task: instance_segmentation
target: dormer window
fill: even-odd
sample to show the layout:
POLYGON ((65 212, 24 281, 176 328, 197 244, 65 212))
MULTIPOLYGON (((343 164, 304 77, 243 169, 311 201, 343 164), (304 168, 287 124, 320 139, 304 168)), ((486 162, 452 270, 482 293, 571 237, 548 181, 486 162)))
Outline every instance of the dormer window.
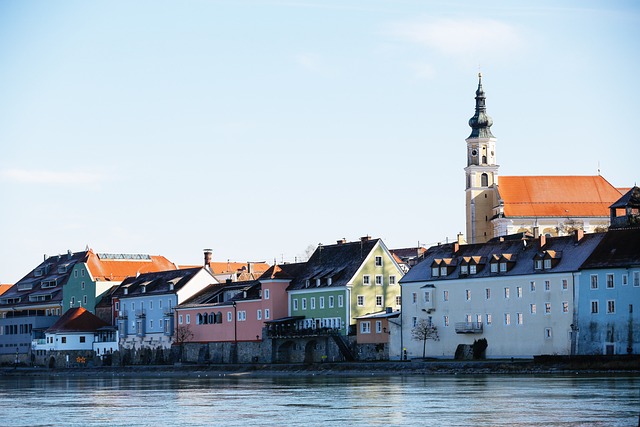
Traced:
POLYGON ((331 286, 332 282, 332 278, 330 276, 327 280, 327 285, 330 286, 331 286))
POLYGON ((551 263, 551 259, 545 259, 544 262, 544 269, 551 269, 552 265, 551 263))
POLYGON ((498 271, 498 263, 492 263, 490 264, 491 268, 491 273, 497 273, 498 271))
POLYGON ((34 272, 34 276, 36 277, 40 277, 44 274, 42 269, 36 269, 34 272))
POLYGON ((433 268, 432 266, 432 276, 434 277, 438 277, 439 275, 439 271, 440 271, 438 266, 434 266, 433 268))
POLYGON ((446 266, 442 266, 440 269, 440 276, 446 276, 447 274, 447 268, 446 266))
POLYGON ((504 261, 499 264, 500 270, 500 272, 506 272, 507 270, 507 263, 504 261))
POLYGON ((474 264, 473 264, 469 266, 470 270, 470 274, 473 275, 477 273, 477 266, 474 264))
POLYGON ((308 279, 306 280, 305 281, 305 288, 308 288, 310 285, 310 280, 308 279))
POLYGON ((321 279, 317 278, 319 279, 316 279, 316 287, 319 287, 321 283, 321 279))
POLYGON ((535 260, 535 269, 537 270, 541 270, 543 266, 543 264, 542 260, 535 260))
POLYGON ((468 265, 461 265, 460 270, 460 274, 465 275, 469 273, 469 270, 468 265))

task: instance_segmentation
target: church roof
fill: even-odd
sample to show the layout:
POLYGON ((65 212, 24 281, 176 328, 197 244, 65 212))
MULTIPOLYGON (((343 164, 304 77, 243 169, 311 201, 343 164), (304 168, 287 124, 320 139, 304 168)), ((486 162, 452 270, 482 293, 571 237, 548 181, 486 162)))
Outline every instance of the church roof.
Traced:
POLYGON ((498 187, 499 193, 506 217, 609 217, 609 206, 620 199, 621 193, 601 176, 499 176, 498 187))

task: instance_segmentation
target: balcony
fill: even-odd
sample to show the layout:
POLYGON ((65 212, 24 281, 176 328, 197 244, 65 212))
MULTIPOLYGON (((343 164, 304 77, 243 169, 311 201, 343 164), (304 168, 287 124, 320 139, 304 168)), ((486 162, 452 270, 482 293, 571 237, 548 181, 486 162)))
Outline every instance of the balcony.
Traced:
POLYGON ((135 311, 135 314, 136 318, 142 318, 146 317, 145 311, 143 309, 139 309, 135 311))
POLYGON ((461 334, 483 334, 483 322, 458 322, 454 324, 456 333, 461 334))

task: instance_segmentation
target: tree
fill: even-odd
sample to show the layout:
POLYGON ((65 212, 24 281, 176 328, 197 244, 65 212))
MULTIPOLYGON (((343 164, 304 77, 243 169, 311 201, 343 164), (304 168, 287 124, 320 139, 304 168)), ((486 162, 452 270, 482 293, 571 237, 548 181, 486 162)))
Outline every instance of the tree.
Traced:
POLYGON ((175 344, 179 345, 180 349, 180 361, 184 360, 183 359, 183 351, 184 343, 191 340, 194 335, 189 326, 190 325, 180 325, 176 327, 174 335, 174 340, 175 344))
POLYGON ((430 319, 422 319, 418 320, 412 330, 412 338, 417 341, 423 341, 423 358, 425 358, 426 352, 426 341, 429 339, 436 341, 440 340, 437 332, 437 328, 430 319))

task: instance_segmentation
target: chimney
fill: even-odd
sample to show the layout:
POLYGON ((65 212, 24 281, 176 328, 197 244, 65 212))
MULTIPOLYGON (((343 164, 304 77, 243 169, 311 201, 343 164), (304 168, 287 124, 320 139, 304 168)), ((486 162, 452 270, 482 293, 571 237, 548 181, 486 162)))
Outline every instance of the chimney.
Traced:
POLYGON ((212 256, 212 249, 205 249, 203 250, 204 254, 204 267, 210 267, 212 256))
POLYGON ((337 240, 337 244, 339 245, 344 244, 347 242, 346 238, 341 238, 343 239, 337 240))
POLYGON ((457 235, 457 240, 458 244, 464 244, 465 242, 464 236, 463 233, 459 232, 457 235))
POLYGON ((546 242, 546 235, 542 234, 543 235, 539 235, 540 247, 541 248, 545 246, 546 242))
POLYGON ((582 229, 576 229, 574 232, 575 242, 577 243, 581 241, 581 240, 584 236, 584 230, 582 229))
POLYGON ((365 242, 370 240, 371 238, 371 236, 367 235, 368 236, 364 236, 360 238, 361 242, 365 242))
POLYGON ((533 238, 536 239, 540 236, 539 229, 540 228, 536 226, 534 227, 533 228, 533 238))
POLYGON ((457 253, 459 250, 459 246, 460 246, 458 242, 454 242, 456 243, 453 243, 453 254, 457 253))
POLYGON ((247 265, 247 272, 250 274, 254 273, 253 272, 253 262, 248 262, 247 265))

